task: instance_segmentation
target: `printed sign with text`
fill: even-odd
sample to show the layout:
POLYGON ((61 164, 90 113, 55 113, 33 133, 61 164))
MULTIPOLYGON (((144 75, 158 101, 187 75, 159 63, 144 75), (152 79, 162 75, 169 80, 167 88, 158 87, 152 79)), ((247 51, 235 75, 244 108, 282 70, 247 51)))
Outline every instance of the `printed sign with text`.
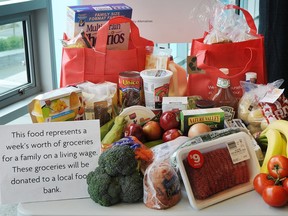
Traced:
POLYGON ((0 200, 2 204, 37 201, 42 201, 64 199, 88 197, 86 178, 87 174, 94 169, 97 165, 100 152, 100 129, 99 120, 91 120, 87 121, 78 121, 47 123, 16 125, 1 125, 0 131, 2 142, 0 146, 0 168, 1 172, 0 177, 0 200))

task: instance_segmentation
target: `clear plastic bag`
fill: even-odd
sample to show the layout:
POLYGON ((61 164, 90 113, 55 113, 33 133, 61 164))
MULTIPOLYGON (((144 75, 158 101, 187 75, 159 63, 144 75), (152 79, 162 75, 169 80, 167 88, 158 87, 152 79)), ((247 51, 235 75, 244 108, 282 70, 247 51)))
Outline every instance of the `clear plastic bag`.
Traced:
POLYGON ((206 26, 206 30, 207 34, 204 39, 204 43, 207 44, 223 43, 232 42, 239 42, 257 38, 255 35, 250 33, 250 29, 244 17, 235 13, 235 10, 231 9, 226 9, 224 4, 217 0, 204 0, 197 6, 193 8, 190 14, 190 19, 195 20, 200 24, 206 26))
POLYGON ((75 36, 76 37, 70 39, 66 38, 66 35, 63 36, 65 36, 64 39, 61 40, 63 47, 68 48, 92 48, 92 47, 84 31, 82 29, 81 32, 75 36))
POLYGON ((274 88, 275 89, 280 87, 284 81, 283 79, 278 79, 280 80, 277 80, 272 83, 268 83, 267 85, 261 84, 255 84, 243 81, 239 81, 242 87, 244 92, 243 95, 239 101, 238 108, 238 118, 240 118, 247 126, 247 127, 252 134, 264 130, 269 123, 265 117, 263 110, 259 104, 263 98, 268 94, 266 93, 272 92, 274 88))
POLYGON ((77 84, 77 87, 82 90, 83 97, 85 106, 85 116, 87 120, 96 119, 100 119, 100 126, 102 126, 106 123, 112 118, 116 116, 118 112, 117 109, 117 84, 110 82, 104 82, 95 84, 87 81, 82 83, 77 84))
POLYGON ((157 209, 167 209, 175 205, 180 201, 182 196, 181 193, 181 187, 180 180, 176 172, 169 162, 164 161, 160 160, 161 161, 156 161, 149 165, 145 172, 144 177, 144 195, 143 199, 144 203, 148 208, 157 209))
POLYGON ((145 69, 167 69, 168 67, 169 59, 171 55, 172 51, 171 49, 167 48, 159 47, 147 46, 146 49, 146 54, 145 69))

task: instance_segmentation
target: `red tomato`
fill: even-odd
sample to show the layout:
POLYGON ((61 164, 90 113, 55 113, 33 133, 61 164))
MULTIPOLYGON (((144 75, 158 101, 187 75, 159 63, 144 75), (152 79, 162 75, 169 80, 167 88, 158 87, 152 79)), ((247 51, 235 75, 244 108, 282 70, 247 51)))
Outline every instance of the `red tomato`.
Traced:
POLYGON ((172 129, 165 131, 162 137, 162 139, 165 143, 166 142, 173 140, 182 135, 182 132, 178 129, 172 129))
POLYGON ((258 174, 254 177, 253 184, 255 190, 261 195, 264 188, 270 185, 274 185, 274 180, 272 180, 271 176, 267 175, 269 174, 264 173, 260 173, 258 174))
POLYGON ((161 114, 159 122, 161 127, 164 131, 175 128, 179 128, 180 123, 179 119, 179 115, 176 112, 172 111, 166 111, 161 114))
POLYGON ((280 178, 280 179, 284 177, 288 177, 288 159, 284 156, 280 155, 276 155, 276 156, 271 157, 269 161, 268 162, 267 167, 268 165, 268 171, 271 176, 275 178, 280 178))
POLYGON ((275 207, 280 207, 286 205, 288 201, 288 195, 284 188, 282 186, 274 185, 272 186, 266 186, 263 191, 262 194, 263 200, 269 205, 275 207))
POLYGON ((283 188, 285 189, 288 194, 288 178, 286 178, 282 183, 283 188))

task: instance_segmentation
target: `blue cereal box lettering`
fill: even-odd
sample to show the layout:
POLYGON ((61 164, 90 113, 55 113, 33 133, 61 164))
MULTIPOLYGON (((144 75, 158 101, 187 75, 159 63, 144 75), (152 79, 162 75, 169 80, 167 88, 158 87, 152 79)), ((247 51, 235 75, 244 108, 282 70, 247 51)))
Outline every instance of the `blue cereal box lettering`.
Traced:
MULTIPOLYGON (((114 4, 92 5, 88 5, 68 6, 67 11, 67 28, 66 33, 69 38, 73 38, 83 30, 86 34, 92 46, 94 47, 96 42, 97 36, 97 32, 107 21, 116 16, 123 16, 131 19, 132 15, 132 8, 125 4, 119 3, 121 4, 114 4)), ((122 23, 120 24, 112 24, 109 28, 107 43, 107 49, 111 50, 115 49, 120 50, 124 50, 128 49, 129 36, 130 32, 130 23, 122 23)))

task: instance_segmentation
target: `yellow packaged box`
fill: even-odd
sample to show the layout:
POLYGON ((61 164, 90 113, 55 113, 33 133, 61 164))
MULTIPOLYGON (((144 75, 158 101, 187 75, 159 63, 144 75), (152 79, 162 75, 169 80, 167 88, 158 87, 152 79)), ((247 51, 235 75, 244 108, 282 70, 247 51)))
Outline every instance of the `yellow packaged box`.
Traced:
POLYGON ((29 113, 31 117, 33 123, 49 122, 68 121, 79 120, 83 120, 85 112, 82 95, 82 91, 75 87, 69 86, 71 87, 66 87, 57 89, 41 94, 36 97, 29 103, 28 108, 29 113))

